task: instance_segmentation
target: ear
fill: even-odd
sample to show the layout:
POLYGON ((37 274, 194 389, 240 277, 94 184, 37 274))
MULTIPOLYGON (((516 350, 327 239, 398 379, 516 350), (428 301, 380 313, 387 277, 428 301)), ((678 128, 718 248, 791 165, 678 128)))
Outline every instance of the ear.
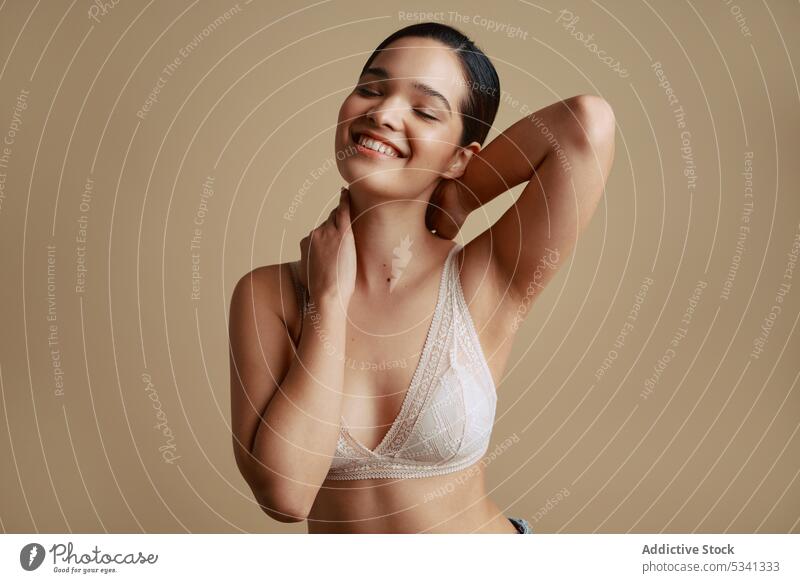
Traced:
POLYGON ((474 141, 465 147, 458 147, 450 166, 447 171, 442 174, 443 178, 448 179, 458 178, 462 176, 473 155, 478 153, 481 148, 480 144, 474 141))

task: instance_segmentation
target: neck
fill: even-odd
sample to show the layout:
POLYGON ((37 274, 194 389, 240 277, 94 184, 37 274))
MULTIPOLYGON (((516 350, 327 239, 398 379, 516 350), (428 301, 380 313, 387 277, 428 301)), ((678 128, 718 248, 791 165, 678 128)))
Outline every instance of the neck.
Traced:
POLYGON ((349 187, 350 195, 350 213, 357 257, 356 288, 368 293, 389 292, 404 281, 414 281, 418 274, 427 273, 433 263, 440 264, 443 248, 450 248, 453 243, 430 233, 425 224, 425 216, 431 193, 435 185, 415 197, 398 200, 387 200, 376 197, 373 193, 360 191, 357 184, 349 187))

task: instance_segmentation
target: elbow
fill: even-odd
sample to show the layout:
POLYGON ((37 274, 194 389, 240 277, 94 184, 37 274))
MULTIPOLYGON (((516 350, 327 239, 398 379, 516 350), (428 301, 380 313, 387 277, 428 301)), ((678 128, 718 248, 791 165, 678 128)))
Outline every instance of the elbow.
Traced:
POLYGON ((277 483, 273 480, 269 480, 264 474, 264 470, 258 470, 245 458, 241 448, 236 448, 236 460, 241 474, 250 488, 255 499, 262 511, 275 520, 286 523, 300 522, 306 520, 314 500, 309 502, 303 492, 303 488, 284 479, 277 483))
POLYGON ((247 481, 256 500, 262 511, 272 518, 280 522, 287 523, 301 522, 307 519, 314 500, 308 500, 303 487, 284 479, 277 483, 259 478, 250 477, 247 481))
POLYGON ((310 511, 310 505, 306 504, 300 497, 285 493, 280 494, 272 491, 254 490, 253 491, 257 502, 262 510, 270 517, 277 521, 284 523, 294 523, 306 520, 310 511))
POLYGON ((568 109, 567 114, 571 121, 569 135, 572 142, 582 149, 592 152, 599 157, 610 160, 613 156, 616 127, 615 115, 612 106, 603 98, 595 95, 583 94, 569 98, 564 102, 568 109))

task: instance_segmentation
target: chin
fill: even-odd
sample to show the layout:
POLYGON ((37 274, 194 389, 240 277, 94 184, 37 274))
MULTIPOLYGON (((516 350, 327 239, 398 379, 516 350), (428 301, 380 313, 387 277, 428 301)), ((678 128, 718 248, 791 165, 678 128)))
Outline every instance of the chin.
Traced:
POLYGON ((393 179, 387 176, 377 176, 367 173, 362 176, 357 174, 349 175, 343 174, 343 178, 351 190, 355 189, 360 195, 366 195, 372 198, 386 200, 393 200, 403 198, 402 194, 396 191, 399 183, 397 179, 393 179))
POLYGON ((399 186, 407 183, 409 177, 407 172, 403 174, 402 169, 395 169, 377 168, 356 159, 337 160, 337 166, 342 179, 348 184, 362 192, 368 192, 383 198, 395 198, 392 194, 399 186))
POLYGON ((430 172, 424 172, 420 173, 404 165, 408 158, 403 158, 396 160, 377 160, 354 153, 352 141, 341 136, 336 149, 336 159, 337 167, 342 178, 351 189, 355 188, 359 193, 366 194, 377 199, 388 200, 396 200, 408 198, 410 192, 423 192, 430 184, 430 172), (340 155, 340 151, 352 155, 340 155))

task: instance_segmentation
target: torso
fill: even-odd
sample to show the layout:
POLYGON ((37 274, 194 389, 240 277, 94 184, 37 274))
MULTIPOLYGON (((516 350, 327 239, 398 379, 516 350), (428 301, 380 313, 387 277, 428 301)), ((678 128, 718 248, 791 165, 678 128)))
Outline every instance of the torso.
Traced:
MULTIPOLYGON (((390 295, 390 304, 354 294, 348 309, 347 340, 344 380, 346 389, 342 412, 351 435, 368 448, 374 449, 389 430, 401 407, 419 360, 434 311, 442 263, 453 242, 443 242, 441 261, 433 262, 431 274, 418 282, 399 282, 390 295)), ((325 480, 307 520, 310 532, 517 532, 495 503, 485 495, 483 465, 479 462, 458 472, 433 477, 409 479, 325 480)), ((502 286, 490 268, 490 260, 468 244, 455 258, 464 295, 494 382, 498 386, 509 356, 513 339, 511 328, 512 310, 503 299, 502 286)), ((286 325, 294 341, 298 343, 302 321, 299 307, 286 313, 286 325)))

